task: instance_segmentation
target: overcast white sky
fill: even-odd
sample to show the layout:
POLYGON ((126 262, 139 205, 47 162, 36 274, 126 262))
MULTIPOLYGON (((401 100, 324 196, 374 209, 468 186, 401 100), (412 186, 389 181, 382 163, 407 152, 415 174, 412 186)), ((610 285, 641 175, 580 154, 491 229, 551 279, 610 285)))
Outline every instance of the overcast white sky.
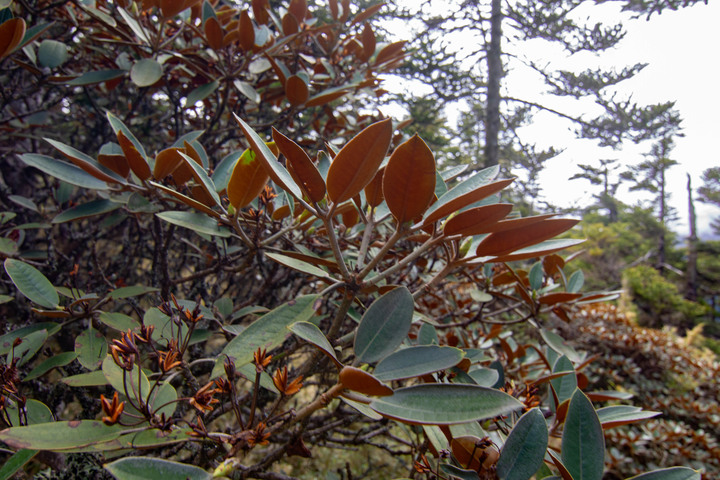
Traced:
MULTIPOLYGON (((694 188, 700 185, 700 177, 704 169, 720 164, 720 56, 717 51, 720 47, 720 1, 709 1, 708 5, 702 4, 653 16, 648 22, 644 18, 625 22, 627 33, 620 46, 599 56, 584 54, 569 58, 563 50, 549 48, 547 43, 540 40, 523 44, 523 52, 530 58, 547 60, 554 67, 580 71, 588 67, 613 66, 619 69, 637 63, 649 63, 648 67, 631 80, 622 83, 618 90, 621 95, 630 95, 640 104, 674 101, 683 118, 683 137, 676 139, 676 146, 671 156, 681 164, 670 169, 668 185, 671 195, 670 204, 678 210, 680 220, 671 226, 683 236, 687 234, 687 213, 686 172, 691 174, 694 188)), ((598 159, 617 158, 624 164, 636 164, 644 159, 643 154, 649 150, 650 144, 635 145, 628 143, 620 150, 598 147, 595 142, 575 139, 573 126, 549 113, 537 113, 532 124, 524 129, 524 140, 547 146, 565 147, 565 151, 549 162, 540 179, 544 196, 553 204, 563 207, 590 204, 597 188, 582 180, 568 181, 569 177, 580 171, 575 165, 582 163, 598 165, 598 159)), ((561 103, 543 96, 545 88, 539 78, 531 71, 510 67, 505 84, 513 96, 548 104, 570 113, 582 113, 582 108, 592 108, 592 104, 582 105, 573 100, 561 103)), ((575 11, 580 19, 590 16, 589 23, 600 21, 616 22, 628 17, 619 13, 619 7, 612 2, 597 6, 589 3, 586 9, 575 11)), ((698 226, 703 237, 708 238, 710 218, 720 215, 720 210, 697 202, 698 226)), ((622 190, 618 193, 626 203, 634 203, 650 197, 622 190)))
MULTIPOLYGON (((580 66, 599 65, 620 67, 638 62, 649 63, 648 67, 632 79, 621 84, 619 91, 634 98, 640 104, 674 101, 684 120, 682 124, 684 137, 676 139, 676 147, 670 156, 681 164, 669 170, 668 186, 672 196, 669 203, 678 210, 681 219, 671 226, 682 235, 687 234, 687 212, 686 173, 691 175, 694 187, 699 186, 701 173, 711 166, 720 166, 720 149, 717 142, 720 137, 720 74, 720 28, 716 25, 720 17, 720 2, 712 1, 706 5, 700 4, 676 11, 667 11, 660 15, 655 15, 648 21, 641 19, 626 23, 627 35, 618 49, 606 52, 600 57, 587 56, 576 60, 566 60, 559 51, 547 59, 559 66, 580 66)), ((541 178, 545 196, 552 202, 561 206, 589 203, 595 190, 585 180, 565 181, 568 177, 578 172, 577 163, 595 163, 602 158, 617 158, 626 164, 636 164, 643 160, 643 153, 648 151, 650 144, 627 144, 619 151, 597 147, 593 142, 574 139, 569 125, 547 114, 538 114, 533 125, 525 131, 539 142, 566 146, 566 151, 551 161, 541 178)), ((720 215, 720 210, 697 202, 698 227, 704 237, 708 237, 710 219, 720 215)), ((510 79, 509 88, 520 90, 541 100, 538 90, 543 88, 523 75, 510 79)), ((623 201, 634 203, 644 197, 639 194, 631 194, 625 189, 620 192, 623 201)), ((610 19, 616 14, 615 6, 606 4, 604 9, 610 19)), ((548 52, 546 44, 540 52, 548 52)), ((596 13, 598 7, 591 7, 596 13)))

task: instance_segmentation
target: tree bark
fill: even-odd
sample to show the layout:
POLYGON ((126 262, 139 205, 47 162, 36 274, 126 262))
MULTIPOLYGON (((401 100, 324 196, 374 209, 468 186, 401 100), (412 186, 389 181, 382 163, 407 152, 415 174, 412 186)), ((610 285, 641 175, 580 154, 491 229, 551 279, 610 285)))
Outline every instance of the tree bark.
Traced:
POLYGON ((687 174, 687 188, 688 196, 689 222, 690 234, 688 238, 688 260, 686 276, 685 298, 691 301, 697 301, 698 280, 697 259, 697 244, 696 221, 696 216, 692 192, 691 179, 690 174, 687 174))
POLYGON ((499 164, 500 103, 501 99, 500 92, 501 80, 504 75, 501 55, 502 23, 503 17, 501 0, 492 0, 491 7, 491 17, 490 40, 487 55, 488 77, 486 114, 485 119, 485 167, 499 164))

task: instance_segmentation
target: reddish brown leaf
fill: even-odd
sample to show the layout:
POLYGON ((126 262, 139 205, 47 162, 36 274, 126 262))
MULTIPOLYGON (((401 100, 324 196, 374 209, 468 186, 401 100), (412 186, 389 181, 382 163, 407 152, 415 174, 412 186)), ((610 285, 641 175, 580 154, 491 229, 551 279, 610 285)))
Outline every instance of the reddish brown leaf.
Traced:
POLYGON ((350 13, 350 0, 341 0, 342 12, 339 19, 341 22, 345 22, 348 18, 350 13))
MULTIPOLYGON (((254 26, 247 10, 243 10, 240 14, 238 29, 240 36, 240 45, 246 52, 253 49, 255 42, 255 35, 254 26)), ((253 3, 253 8, 256 20, 258 19, 258 15, 255 9, 255 0, 253 3)), ((258 20, 259 24, 264 22, 258 20)))
POLYGON ((559 292, 557 293, 552 293, 542 296, 538 299, 539 303, 546 305, 554 305, 560 303, 572 301, 579 298, 583 295, 579 293, 573 293, 559 292))
POLYGON ((283 34, 287 36, 297 33, 299 30, 299 25, 298 21, 294 15, 288 13, 283 16, 282 21, 282 28, 283 34))
POLYGON ((268 23, 269 20, 268 7, 269 9, 268 0, 252 0, 252 6, 254 17, 258 24, 263 25, 268 23))
MULTIPOLYGON (((558 246, 549 246, 543 249, 534 249, 530 252, 516 254, 512 253, 493 258, 493 262, 508 262, 524 260, 532 258, 535 258, 552 253, 568 248, 567 244, 562 244, 558 246)), ((577 243, 581 243, 585 240, 577 240, 577 243)))
POLYGON ((317 106, 324 105, 337 99, 347 94, 349 91, 342 89, 330 89, 313 96, 305 103, 306 107, 312 107, 317 106))
POLYGON ((542 261, 543 269, 547 276, 554 277, 560 273, 565 265, 564 259, 560 256, 556 254, 545 256, 542 261))
POLYGON ((241 156, 234 168, 228 183, 227 192, 231 205, 237 209, 245 207, 253 201, 261 192, 267 183, 269 176, 265 168, 252 150, 247 149, 241 156))
POLYGON ((215 218, 219 218, 219 214, 202 203, 192 198, 186 196, 166 186, 150 181, 149 183, 155 188, 164 192, 171 196, 178 201, 195 209, 211 216, 215 218))
POLYGON ((340 371, 339 378, 339 382, 346 388, 366 395, 379 396, 387 396, 393 394, 393 390, 369 373, 355 367, 350 366, 346 366, 340 371))
POLYGON ((429 225, 442 218, 465 207, 496 193, 504 188, 514 181, 514 179, 504 179, 483 185, 475 189, 448 202, 430 214, 423 222, 424 225, 429 225))
POLYGON ((406 42, 404 41, 398 41, 390 44, 381 49, 376 58, 375 63, 376 65, 380 65, 402 57, 403 53, 403 48, 406 42))
POLYGON ((556 216, 556 214, 544 214, 541 215, 503 220, 496 223, 487 229, 484 233, 493 233, 522 228, 545 220, 552 217, 556 216))
POLYGON ((125 156, 121 155, 116 155, 100 154, 98 157, 98 163, 108 168, 121 176, 121 177, 126 178, 130 172, 130 168, 125 156))
POLYGON ((384 199, 382 188, 382 182, 385 169, 383 166, 376 174, 373 180, 366 186, 364 190, 367 203, 370 207, 376 207, 381 204, 384 199))
MULTIPOLYGON (((559 458, 554 454, 552 450, 548 450, 548 454, 549 454, 553 462, 558 469, 561 476, 562 480, 573 480, 572 476, 565 466, 564 466, 559 458)), ((564 409, 567 410, 567 408, 564 409)))
MULTIPOLYGON (((173 172, 173 180, 177 186, 185 183, 189 180, 194 177, 193 171, 184 159, 173 172)), ((180 151, 191 157, 196 164, 202 166, 202 160, 200 156, 193 146, 186 141, 185 140, 184 147, 180 151)), ((196 181, 201 182, 197 178, 196 181)))
POLYGON ((385 6, 385 3, 379 3, 381 4, 374 5, 357 14, 352 20, 352 24, 359 24, 364 22, 376 13, 383 7, 385 6))
POLYGON ((452 439, 450 443, 452 453, 462 468, 478 471, 482 468, 487 469, 496 463, 499 457, 499 453, 495 447, 474 436, 461 436, 452 439))
POLYGON ((331 15, 334 20, 338 19, 339 12, 337 0, 329 0, 329 7, 331 15))
POLYGON ((297 19, 298 23, 302 23, 304 20, 307 13, 307 0, 291 0, 288 8, 288 12, 290 13, 297 19))
POLYGON ((476 256, 496 256, 505 255, 517 250, 542 242, 568 230, 578 223, 580 220, 572 219, 546 219, 542 221, 518 228, 503 231, 491 234, 480 243, 476 251, 476 256))
POLYGON ((310 158, 302 147, 273 128, 272 133, 273 138, 280 152, 286 157, 288 170, 291 175, 297 184, 309 198, 311 202, 320 202, 324 197, 326 192, 326 188, 324 180, 310 158))
POLYGON ((362 53, 358 58, 363 62, 368 61, 375 51, 376 47, 376 40, 375 35, 371 27, 368 23, 365 23, 364 27, 360 36, 360 38, 362 45, 362 53))
POLYGON ((118 130, 117 137, 119 144, 132 171, 139 179, 143 181, 148 179, 152 175, 148 163, 138 151, 134 145, 121 130, 118 130))
POLYGON ((277 221, 285 218, 289 216, 290 214, 290 209, 289 205, 285 204, 286 205, 282 205, 274 210, 271 216, 272 219, 277 221))
POLYGON ((23 18, 13 18, 0 24, 0 59, 10 54, 20 43, 25 35, 26 24, 23 18))
POLYGON ((303 78, 298 75, 293 75, 288 77, 285 86, 285 92, 287 100, 294 106, 298 106, 303 104, 309 99, 309 87, 303 78))
POLYGON ((478 235, 484 233, 488 233, 488 228, 509 214, 513 207, 513 204, 497 204, 487 205, 470 209, 466 211, 462 212, 448 220, 445 224, 443 231, 446 236, 456 235, 469 236, 478 235))
POLYGON ((168 148, 161 151, 156 155, 153 176, 156 180, 162 180, 166 177, 174 172, 183 161, 178 148, 168 148))
POLYGON ((190 192, 193 198, 199 202, 209 207, 215 206, 215 202, 212 197, 201 185, 196 185, 191 188, 190 192))
POLYGON ((214 17, 210 17, 205 20, 204 30, 206 38, 210 47, 215 50, 222 48, 224 34, 221 26, 218 20, 214 17))
POLYGON ((389 209, 399 223, 404 223, 422 215, 428 207, 434 196, 436 169, 433 153, 417 134, 410 139, 396 148, 392 154, 383 174, 383 194, 389 209))
POLYGON ((390 145, 393 130, 391 120, 387 119, 375 123, 367 127, 352 139, 338 152, 329 169, 327 177, 327 189, 329 197, 334 203, 338 204, 350 199, 361 191, 375 176, 379 167, 385 156, 390 145))
POLYGON ((171 18, 180 13, 186 9, 192 7, 200 1, 198 0, 160 0, 159 3, 162 14, 165 18, 171 18))

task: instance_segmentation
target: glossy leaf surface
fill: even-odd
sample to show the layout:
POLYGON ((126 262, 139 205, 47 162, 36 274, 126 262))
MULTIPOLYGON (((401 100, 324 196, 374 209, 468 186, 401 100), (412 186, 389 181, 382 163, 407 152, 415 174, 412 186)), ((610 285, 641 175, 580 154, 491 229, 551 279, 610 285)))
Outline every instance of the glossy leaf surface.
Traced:
POLYGON ((254 322, 227 344, 219 356, 211 376, 215 378, 223 373, 223 363, 226 355, 235 361, 235 365, 239 367, 252 361, 253 353, 259 348, 270 350, 280 345, 289 333, 287 327, 291 324, 302 321, 308 321, 315 313, 317 295, 306 295, 286 303, 267 313, 254 322))
POLYGON ((452 347, 432 345, 426 345, 402 349, 386 357, 379 362, 373 372, 374 376, 383 381, 397 380, 415 377, 453 367, 461 361, 464 355, 462 350, 452 347))
POLYGON ((601 480, 604 468, 605 446, 601 424, 590 400, 578 388, 571 398, 565 422, 562 439, 562 462, 575 480, 601 480))
POLYGON ((407 423, 416 424, 445 425, 475 421, 508 414, 521 409, 522 405, 519 401, 507 394, 498 390, 474 385, 452 384, 422 384, 395 390, 392 396, 376 399, 371 402, 370 407, 384 416, 407 423))
POLYGON ((701 473, 686 467, 669 467, 671 468, 661 469, 631 477, 626 480, 701 480, 701 473))
POLYGON ((371 363, 379 360, 393 352, 407 336, 411 325, 414 308, 414 300, 408 289, 404 286, 395 288, 386 293, 373 302, 363 316, 355 335, 354 349, 357 359, 362 362, 371 363))
POLYGON ((212 475, 204 470, 194 466, 158 458, 150 457, 125 457, 110 463, 104 466, 117 480, 207 480, 212 479, 212 475))
POLYGON ((499 478, 503 480, 526 480, 532 477, 542 465, 548 443, 548 428, 542 412, 537 408, 533 408, 524 414, 514 426, 503 447, 496 468, 499 478))
POLYGON ((19 260, 9 258, 4 261, 5 270, 13 283, 21 293, 33 302, 44 307, 52 309, 58 308, 59 302, 59 297, 55 288, 45 276, 33 266, 19 260))
POLYGON ((204 214, 184 211, 167 211, 156 214, 159 218, 175 225, 189 229, 199 233, 203 233, 209 235, 221 237, 229 237, 230 233, 228 230, 219 226, 216 220, 204 214))
POLYGON ((108 427, 100 421, 90 420, 77 420, 73 421, 53 422, 20 427, 14 427, 6 429, 0 432, 0 440, 15 448, 21 448, 53 451, 83 447, 99 442, 111 440, 118 437, 122 432, 119 426, 108 427))
POLYGON ((97 190, 104 190, 108 189, 108 183, 98 179, 75 165, 69 164, 59 160, 44 155, 32 154, 22 154, 19 157, 26 165, 34 167, 51 176, 66 182, 70 184, 85 188, 97 190))

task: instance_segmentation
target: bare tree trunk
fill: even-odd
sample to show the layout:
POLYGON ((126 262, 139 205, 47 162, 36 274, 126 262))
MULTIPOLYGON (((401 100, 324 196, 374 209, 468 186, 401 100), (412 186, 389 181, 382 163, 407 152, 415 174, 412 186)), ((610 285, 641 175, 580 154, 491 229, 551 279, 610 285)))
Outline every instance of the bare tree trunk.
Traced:
POLYGON ((691 301, 697 301, 698 278, 697 263, 697 244, 696 221, 696 215, 692 193, 691 178, 690 174, 687 174, 687 187, 688 197, 689 219, 690 234, 688 238, 688 260, 686 278, 685 298, 691 301))
POLYGON ((500 92, 501 80, 504 75, 501 54, 502 23, 503 17, 501 0, 492 0, 491 7, 491 19, 490 42, 487 54, 488 75, 487 98, 487 106, 485 120, 485 166, 497 165, 499 161, 500 103, 501 99, 500 92))

